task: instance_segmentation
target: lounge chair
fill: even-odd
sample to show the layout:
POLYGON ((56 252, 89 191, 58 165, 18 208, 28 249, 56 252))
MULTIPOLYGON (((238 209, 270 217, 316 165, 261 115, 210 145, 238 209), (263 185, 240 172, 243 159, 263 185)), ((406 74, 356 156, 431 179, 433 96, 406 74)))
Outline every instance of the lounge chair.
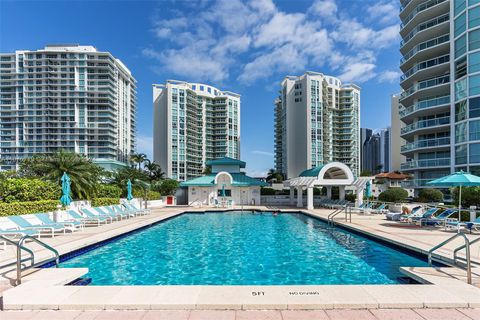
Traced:
POLYGON ((480 230, 480 217, 477 217, 474 221, 468 222, 467 221, 463 222, 456 220, 448 220, 448 218, 445 222, 445 229, 455 229, 459 232, 461 228, 469 229, 468 230, 474 229, 478 231, 480 230))
POLYGON ((364 202, 358 207, 352 207, 350 210, 353 212, 360 212, 364 210, 369 209, 373 206, 373 203, 371 202, 364 202))
POLYGON ((56 222, 52 220, 48 214, 44 213, 38 213, 40 214, 35 214, 35 217, 40 220, 43 224, 47 225, 58 224, 63 225, 64 228, 73 232, 80 228, 82 231, 85 224, 83 222, 79 221, 70 221, 56 222))
POLYGON ((410 223, 417 223, 418 221, 422 221, 433 217, 435 213, 436 213, 441 209, 439 208, 430 208, 422 214, 416 215, 408 215, 410 216, 406 217, 406 221, 410 223))
POLYGON ((138 211, 128 210, 121 205, 114 205, 110 207, 105 207, 112 212, 123 215, 123 216, 128 217, 134 217, 138 215, 142 214, 142 213, 138 211))
POLYGON ((146 214, 150 214, 151 213, 151 209, 147 208, 138 208, 133 205, 133 204, 126 203, 122 204, 128 209, 131 210, 135 210, 143 212, 146 214))
POLYGON ((71 221, 78 221, 82 222, 86 225, 84 226, 92 225, 94 224, 98 226, 102 223, 107 223, 112 222, 112 218, 110 217, 102 216, 88 217, 90 216, 85 217, 73 210, 68 210, 66 213, 71 216, 73 220, 71 221))
MULTIPOLYGON (((400 212, 389 212, 385 214, 387 220, 396 221, 400 221, 402 217, 402 216, 406 216, 402 213, 400 212)), ((410 215, 418 215, 419 211, 420 213, 421 206, 417 206, 417 207, 412 208, 410 215)))
POLYGON ((33 224, 28 221, 24 218, 20 216, 8 216, 7 218, 21 229, 32 229, 37 230, 42 233, 43 232, 50 233, 50 234, 53 238, 56 232, 62 232, 65 234, 67 229, 62 225, 57 223, 53 224, 33 224))
POLYGON ((102 207, 98 207, 92 208, 93 210, 97 212, 98 215, 109 216, 116 219, 118 222, 118 220, 122 220, 123 218, 127 218, 130 216, 117 212, 116 212, 113 210, 108 206, 104 206, 102 207))
POLYGON ((421 226, 429 226, 427 225, 434 226, 439 225, 446 226, 446 222, 449 218, 451 216, 457 212, 459 212, 457 210, 453 209, 448 209, 446 210, 445 210, 437 216, 433 216, 429 218, 424 219, 420 219, 420 220, 416 222, 421 226))
POLYGON ((80 208, 79 211, 85 215, 88 218, 94 219, 97 218, 107 219, 107 221, 111 223, 111 221, 112 223, 114 218, 118 219, 118 217, 112 217, 111 215, 101 214, 103 215, 93 213, 89 210, 86 208, 80 208))

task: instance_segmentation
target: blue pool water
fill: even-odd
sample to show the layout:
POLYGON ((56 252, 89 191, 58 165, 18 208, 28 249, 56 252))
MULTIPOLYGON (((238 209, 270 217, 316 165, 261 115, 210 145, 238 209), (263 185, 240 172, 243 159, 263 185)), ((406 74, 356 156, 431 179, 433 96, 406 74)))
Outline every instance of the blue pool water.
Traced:
POLYGON ((92 285, 283 285, 338 284, 395 284, 401 276, 399 266, 427 266, 426 262, 418 258, 363 237, 338 228, 328 228, 325 223, 302 214, 281 214, 275 217, 270 213, 226 213, 186 214, 131 234, 61 263, 61 267, 88 267, 92 285))

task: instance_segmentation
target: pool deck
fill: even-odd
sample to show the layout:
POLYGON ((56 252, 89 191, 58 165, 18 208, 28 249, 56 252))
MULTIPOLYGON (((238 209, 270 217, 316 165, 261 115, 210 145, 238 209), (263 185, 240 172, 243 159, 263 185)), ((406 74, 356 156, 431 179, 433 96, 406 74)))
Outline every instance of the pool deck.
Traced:
MULTIPOLYGON (((125 310, 129 309, 140 310, 204 310, 208 309, 225 310, 277 310, 276 314, 285 317, 279 310, 332 309, 372 309, 366 319, 375 319, 373 311, 385 308, 401 308, 406 310, 420 308, 449 308, 458 312, 455 308, 480 308, 480 289, 465 283, 464 271, 454 268, 403 268, 403 272, 427 284, 423 285, 335 285, 313 286, 65 286, 65 284, 85 274, 87 269, 41 269, 26 276, 22 285, 3 291, 3 307, 8 310, 34 310, 39 309, 62 310, 100 310, 109 309, 125 310)), ((453 235, 453 233, 436 230, 422 229, 384 220, 380 215, 368 216, 352 215, 352 223, 342 222, 340 216, 337 223, 346 228, 352 228, 380 239, 423 253, 441 241, 453 235)), ((152 214, 97 227, 88 228, 84 231, 57 237, 44 239, 48 244, 52 245, 62 254, 70 252, 177 215, 185 211, 203 211, 207 208, 172 207, 153 210, 152 214)), ((13 266, 0 270, 5 289, 14 276, 13 266)), ((8 250, 0 253, 0 265, 15 260, 15 252, 7 246, 8 250)), ((317 209, 303 212, 325 219, 332 210, 317 209)), ((452 256, 452 250, 461 243, 454 243, 439 252, 439 256, 448 259, 452 256)), ((51 257, 47 251, 36 248, 37 261, 51 257)), ((480 250, 477 243, 473 248, 472 255, 476 262, 480 262, 480 250)), ((478 285, 480 281, 480 269, 474 268, 474 283, 478 285)), ((268 210, 268 208, 257 206, 257 210, 268 210)), ((243 313, 234 311, 234 317, 243 313)), ((473 310, 474 314, 478 315, 478 310, 473 310)))

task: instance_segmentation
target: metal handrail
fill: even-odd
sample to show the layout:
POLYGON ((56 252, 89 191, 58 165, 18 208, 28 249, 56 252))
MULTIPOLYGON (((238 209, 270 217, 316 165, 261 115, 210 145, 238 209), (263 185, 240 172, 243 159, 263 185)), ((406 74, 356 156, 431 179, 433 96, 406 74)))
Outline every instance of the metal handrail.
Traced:
MULTIPOLYGON (((30 256, 29 258, 21 259, 20 262, 24 262, 30 260, 32 266, 34 263, 34 255, 33 251, 25 247, 22 247, 22 249, 30 254, 30 256)), ((0 239, 3 239, 3 241, 7 242, 17 247, 18 247, 18 243, 2 235, 0 235, 0 239)), ((5 265, 3 265, 4 267, 15 263, 17 262, 13 262, 5 265)))
POLYGON ((472 284, 471 268, 470 251, 470 242, 468 238, 465 234, 461 233, 458 233, 453 236, 447 239, 429 250, 428 255, 428 262, 429 266, 432 266, 433 257, 432 256, 433 252, 437 250, 455 239, 461 236, 465 240, 465 244, 464 247, 466 251, 466 260, 467 268, 466 266, 467 276, 467 282, 468 284, 472 284))
MULTIPOLYGON (((454 250, 454 263, 456 263, 458 258, 457 255, 458 252, 466 247, 466 244, 464 244, 458 247, 454 250)), ((472 241, 469 240, 469 244, 470 246, 475 243, 480 241, 480 237, 472 241)))
POLYGON ((337 209, 328 215, 327 220, 328 224, 332 224, 330 225, 334 226, 334 218, 339 214, 343 212, 345 212, 345 218, 347 217, 346 206, 344 206, 337 209))
MULTIPOLYGON (((21 256, 22 250, 24 250, 31 253, 32 257, 31 264, 30 266, 24 269, 24 270, 32 268, 35 266, 34 255, 33 251, 29 249, 24 247, 23 244, 26 239, 30 239, 46 249, 54 253, 55 257, 54 262, 55 260, 55 267, 59 268, 58 267, 59 261, 59 255, 58 251, 49 245, 41 241, 40 240, 29 235, 23 235, 22 237, 16 245, 17 249, 17 256, 16 271, 17 275, 16 284, 17 285, 21 284, 22 274, 21 262, 22 262, 21 256)), ((53 260, 48 260, 51 261, 53 260)))

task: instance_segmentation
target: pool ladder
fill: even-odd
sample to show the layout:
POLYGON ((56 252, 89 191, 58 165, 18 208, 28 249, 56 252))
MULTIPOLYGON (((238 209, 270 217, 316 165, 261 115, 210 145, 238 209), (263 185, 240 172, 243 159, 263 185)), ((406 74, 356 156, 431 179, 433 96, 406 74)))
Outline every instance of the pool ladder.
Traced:
POLYGON ((465 270, 467 274, 467 283, 472 285, 472 277, 471 266, 472 264, 470 250, 470 246, 476 242, 480 241, 480 237, 473 240, 471 240, 463 233, 458 233, 453 236, 445 240, 428 251, 428 262, 429 266, 433 266, 433 262, 435 261, 465 270), (433 256, 433 253, 442 247, 459 237, 463 238, 464 242, 465 243, 458 247, 453 251, 453 263, 450 263, 444 259, 437 258, 433 256), (465 249, 465 258, 457 256, 459 251, 465 249), (460 259, 464 265, 459 262, 460 259))
MULTIPOLYGON (((4 236, 0 235, 0 239, 7 243, 13 244, 16 248, 16 278, 15 285, 21 284, 22 280, 22 272, 36 267, 45 264, 53 262, 58 269, 59 261, 59 255, 58 251, 49 245, 42 241, 29 235, 23 235, 17 242, 4 236), (27 239, 35 242, 46 249, 50 251, 54 254, 54 257, 46 260, 39 263, 35 263, 35 255, 33 251, 25 246, 24 243, 27 239), (26 258, 22 258, 22 252, 25 251, 30 255, 26 258), (30 262, 26 267, 22 268, 25 262, 30 262)), ((13 262, 4 266, 3 267, 13 264, 13 262)))
POLYGON ((346 205, 339 208, 338 208, 328 215, 327 220, 328 225, 332 226, 333 227, 335 226, 335 222, 334 218, 340 214, 343 213, 345 214, 345 222, 351 222, 351 211, 346 205))

